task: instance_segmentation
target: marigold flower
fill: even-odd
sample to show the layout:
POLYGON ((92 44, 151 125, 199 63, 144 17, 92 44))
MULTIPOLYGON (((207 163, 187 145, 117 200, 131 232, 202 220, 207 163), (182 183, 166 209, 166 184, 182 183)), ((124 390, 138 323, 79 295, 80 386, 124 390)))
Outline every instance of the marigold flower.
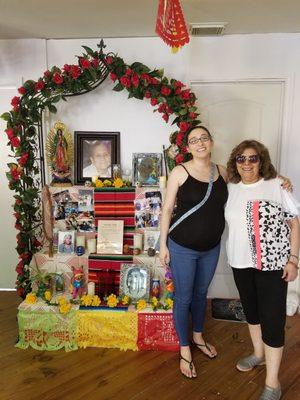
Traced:
POLYGON ((97 179, 95 183, 95 187, 100 188, 104 186, 103 182, 99 179, 97 179))
POLYGON ((138 311, 140 311, 146 308, 147 306, 147 304, 145 300, 143 299, 139 299, 141 300, 138 300, 136 307, 138 311))
POLYGON ((48 290, 44 292, 44 297, 46 301, 50 301, 52 297, 52 293, 48 290))
POLYGON ((93 297, 92 295, 92 300, 91 305, 94 306, 99 306, 101 304, 101 300, 98 295, 94 295, 93 297))
POLYGON ((31 292, 32 293, 28 293, 26 296, 25 302, 28 304, 32 304, 36 303, 37 299, 37 297, 35 293, 31 292))
POLYGON ((172 309, 173 307, 173 300, 171 298, 167 298, 165 301, 165 306, 166 304, 167 309, 172 309))
POLYGON ((116 307, 118 303, 118 299, 117 299, 116 295, 112 294, 110 295, 109 295, 107 299, 107 303, 108 307, 112 308, 116 307))
POLYGON ((117 188, 121 188, 124 184, 122 179, 120 178, 116 178, 113 183, 113 186, 117 188))
POLYGON ((59 305, 61 306, 62 305, 67 304, 67 299, 63 296, 59 296, 57 300, 59 305))
POLYGON ((122 304, 124 305, 128 305, 130 301, 130 300, 129 296, 125 295, 122 299, 122 304))
POLYGON ((70 303, 66 303, 59 306, 59 312, 62 314, 66 314, 70 311, 72 306, 71 305, 70 303))

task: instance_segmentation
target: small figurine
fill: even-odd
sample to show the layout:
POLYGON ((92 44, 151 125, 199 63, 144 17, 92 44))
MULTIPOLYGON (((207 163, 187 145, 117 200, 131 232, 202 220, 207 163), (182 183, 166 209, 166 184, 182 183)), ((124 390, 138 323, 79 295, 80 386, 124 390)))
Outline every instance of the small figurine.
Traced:
POLYGON ((154 257, 156 253, 156 250, 154 248, 150 247, 149 247, 147 251, 148 256, 150 257, 154 257))
POLYGON ((73 274, 71 281, 71 285, 70 289, 72 294, 73 299, 77 299, 77 296, 81 297, 84 293, 84 288, 85 284, 83 266, 75 268, 73 267, 72 266, 73 274))
POLYGON ((173 299, 174 295, 174 287, 172 275, 170 268, 171 267, 167 267, 165 274, 165 289, 167 293, 166 292, 166 297, 169 298, 173 299))

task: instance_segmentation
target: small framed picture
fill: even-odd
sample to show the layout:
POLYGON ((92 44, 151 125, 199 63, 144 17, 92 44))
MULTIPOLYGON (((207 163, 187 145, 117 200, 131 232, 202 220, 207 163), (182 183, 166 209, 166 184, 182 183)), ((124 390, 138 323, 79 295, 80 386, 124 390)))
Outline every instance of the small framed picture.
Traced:
POLYGON ((75 247, 75 231, 60 231, 58 234, 58 253, 66 254, 70 254, 74 253, 75 247))
POLYGON ((146 230, 144 232, 144 251, 146 251, 150 248, 154 248, 155 249, 159 240, 160 236, 160 231, 146 230))
POLYGON ((140 299, 148 300, 150 292, 150 269, 147 265, 129 264, 121 264, 120 279, 120 295, 127 295, 135 302, 140 299))
POLYGON ((75 184, 81 185, 85 183, 85 181, 91 181, 95 175, 101 179, 109 179, 113 178, 112 164, 120 164, 120 132, 89 132, 75 131, 75 184))
POLYGON ((159 178, 162 172, 162 153, 133 153, 133 184, 135 187, 138 183, 141 186, 159 186, 159 178))

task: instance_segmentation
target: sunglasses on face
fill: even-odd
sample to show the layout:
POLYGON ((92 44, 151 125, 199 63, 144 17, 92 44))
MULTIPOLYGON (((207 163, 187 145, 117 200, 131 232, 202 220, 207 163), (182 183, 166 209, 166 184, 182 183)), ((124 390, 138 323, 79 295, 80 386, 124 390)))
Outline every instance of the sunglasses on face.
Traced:
POLYGON ((259 155, 257 154, 255 155, 246 156, 242 155, 237 155, 236 158, 236 162, 239 164, 243 164, 247 161, 252 164, 259 162, 259 155))
POLYGON ((206 142, 210 140, 210 137, 207 135, 202 135, 201 137, 197 138, 193 138, 187 142, 189 143, 187 144, 194 145, 196 144, 199 143, 200 140, 202 144, 203 143, 206 142))

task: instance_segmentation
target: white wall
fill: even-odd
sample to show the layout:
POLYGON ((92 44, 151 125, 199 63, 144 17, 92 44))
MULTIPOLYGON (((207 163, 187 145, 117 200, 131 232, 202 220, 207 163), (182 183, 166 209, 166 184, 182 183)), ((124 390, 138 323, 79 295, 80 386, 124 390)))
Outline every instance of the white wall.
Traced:
MULTIPOLYGON (((226 36, 219 38, 193 38, 190 44, 174 56, 168 47, 156 38, 106 39, 107 51, 118 53, 128 63, 139 61, 151 67, 164 68, 167 76, 180 79, 187 83, 193 80, 208 80, 266 78, 283 78, 288 81, 285 96, 285 117, 281 156, 281 172, 291 178, 295 185, 295 192, 300 200, 300 173, 298 161, 300 150, 300 141, 298 135, 300 128, 300 115, 298 111, 300 104, 300 34, 270 35, 246 35, 226 36)), ((59 119, 66 123, 70 130, 121 131, 121 161, 124 167, 131 167, 131 152, 161 151, 162 145, 168 143, 168 136, 174 130, 170 125, 166 125, 159 115, 152 113, 151 107, 147 102, 134 99, 126 100, 126 93, 113 93, 111 84, 108 80, 92 93, 71 99, 59 105, 58 115, 51 117, 51 123, 59 119)), ((0 65, 1 78, 0 83, 19 85, 21 80, 41 76, 45 68, 47 52, 48 66, 56 65, 61 66, 75 61, 75 54, 81 55, 81 44, 96 48, 98 40, 52 40, 48 41, 36 40, 0 41, 1 60, 0 65)), ((7 183, 2 183, 6 191, 4 197, 1 192, 1 212, 5 211, 2 217, 8 224, 5 229, 5 239, 9 230, 13 233, 8 240, 3 240, 4 231, 1 225, 1 243, 5 243, 3 250, 15 246, 13 222, 7 219, 10 213, 11 195, 8 190, 7 183)), ((13 288, 15 263, 5 257, 3 272, 0 276, 0 287, 7 286, 9 281, 13 288), (4 277, 9 274, 10 278, 5 281, 4 277)), ((6 161, 7 155, 0 154, 2 166, 6 161)), ((0 168, 1 178, 5 170, 5 166, 0 168)), ((215 295, 221 295, 216 287, 215 295)))

